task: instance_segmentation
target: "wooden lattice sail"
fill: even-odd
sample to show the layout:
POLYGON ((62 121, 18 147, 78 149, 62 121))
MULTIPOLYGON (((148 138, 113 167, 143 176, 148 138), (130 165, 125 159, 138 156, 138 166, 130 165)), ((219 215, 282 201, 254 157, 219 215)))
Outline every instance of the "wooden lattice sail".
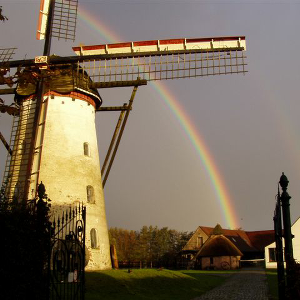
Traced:
POLYGON ((87 72, 94 82, 121 82, 134 81, 138 79, 143 79, 148 81, 196 77, 227 74, 241 73, 245 74, 247 72, 245 68, 246 65, 244 52, 246 48, 245 36, 239 37, 200 38, 188 39, 156 40, 89 46, 73 47, 74 52, 81 57, 79 72, 87 72))

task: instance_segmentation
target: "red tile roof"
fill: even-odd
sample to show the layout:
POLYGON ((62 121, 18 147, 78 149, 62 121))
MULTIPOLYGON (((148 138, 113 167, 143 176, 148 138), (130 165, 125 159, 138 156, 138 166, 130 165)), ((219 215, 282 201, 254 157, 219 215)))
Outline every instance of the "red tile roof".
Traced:
POLYGON ((267 230, 265 231, 260 231, 246 232, 253 246, 260 251, 264 251, 264 248, 268 245, 275 241, 275 235, 274 230, 267 230))

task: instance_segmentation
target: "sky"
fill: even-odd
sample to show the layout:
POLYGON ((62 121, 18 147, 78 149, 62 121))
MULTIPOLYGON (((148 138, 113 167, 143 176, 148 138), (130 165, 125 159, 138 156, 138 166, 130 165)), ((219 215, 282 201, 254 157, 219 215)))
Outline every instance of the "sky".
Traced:
MULTIPOLYGON (((90 45, 117 42, 179 38, 193 38, 223 36, 246 36, 247 48, 247 75, 226 75, 164 81, 163 88, 170 96, 168 101, 162 97, 158 87, 151 83, 138 89, 117 155, 104 190, 108 226, 139 230, 144 224, 186 231, 194 231, 199 225, 212 227, 219 223, 223 228, 240 227, 246 230, 261 230, 272 229, 277 185, 282 172, 286 174, 290 182, 288 191, 291 196, 291 218, 293 223, 300 215, 300 117, 299 92, 300 82, 298 50, 300 46, 299 32, 300 22, 300 1, 220 1, 125 0, 119 1, 79 0, 79 12, 75 42, 53 41, 51 52, 62 56, 73 55, 72 47, 81 44, 90 45), (171 100, 179 103, 206 149, 228 194, 225 202, 218 196, 217 187, 205 165, 205 157, 199 153, 179 119, 169 105, 171 100)), ((3 13, 10 19, 0 25, 1 48, 18 47, 14 59, 29 58, 42 54, 43 42, 35 40, 39 6, 39 0, 3 0, 3 13)), ((103 162, 119 114, 112 112, 100 112, 96 115, 100 161, 103 162)), ((118 88, 99 90, 105 105, 121 105, 129 100, 132 88, 118 88)), ((0 130, 8 141, 12 117, 1 114, 0 119, 0 130)), ((0 144, 0 175, 2 178, 6 157, 6 149, 0 144)), ((5 100, 8 104, 12 99, 5 96, 5 100)))

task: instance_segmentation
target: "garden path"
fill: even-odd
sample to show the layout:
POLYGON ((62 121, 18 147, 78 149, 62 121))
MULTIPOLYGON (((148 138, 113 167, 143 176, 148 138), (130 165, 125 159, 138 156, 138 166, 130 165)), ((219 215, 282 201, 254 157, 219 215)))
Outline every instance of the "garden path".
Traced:
POLYGON ((193 300, 257 300, 268 300, 268 289, 266 276, 265 272, 263 268, 245 268, 239 272, 234 274, 223 284, 215 288, 210 291, 199 297, 194 298, 193 300))

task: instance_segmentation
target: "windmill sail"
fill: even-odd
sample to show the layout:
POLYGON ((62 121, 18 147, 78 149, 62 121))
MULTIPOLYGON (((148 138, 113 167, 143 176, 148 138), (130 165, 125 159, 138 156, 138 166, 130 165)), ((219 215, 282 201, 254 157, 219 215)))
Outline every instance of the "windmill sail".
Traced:
POLYGON ((76 23, 77 19, 78 0, 45 0, 41 0, 39 18, 38 22, 37 37, 38 40, 45 39, 48 16, 50 4, 50 1, 54 1, 54 8, 52 24, 51 29, 51 36, 60 39, 71 40, 75 40, 76 23))
POLYGON ((15 50, 18 48, 1 48, 0 51, 0 62, 6 62, 10 60, 15 53, 15 50))
POLYGON ((24 191, 26 183, 28 179, 27 174, 28 162, 30 155, 30 146, 33 134, 33 123, 36 106, 36 101, 29 99, 22 102, 19 113, 14 115, 13 124, 11 133, 10 144, 13 153, 8 154, 3 179, 3 186, 5 186, 5 191, 6 197, 10 200, 16 199, 20 202, 24 197, 24 191))
POLYGON ((74 41, 75 39, 76 24, 77 18, 78 0, 56 0, 55 2, 53 19, 52 32, 52 36, 61 39, 70 40, 74 41))
POLYGON ((40 4, 40 8, 38 22, 37 34, 36 38, 39 40, 45 39, 46 32, 47 22, 48 17, 50 0, 41 0, 40 4))
POLYGON ((246 73, 245 67, 246 65, 244 52, 246 49, 246 43, 244 35, 243 37, 230 37, 183 39, 157 40, 148 41, 123 43, 103 45, 73 47, 73 49, 77 55, 86 57, 80 62, 78 72, 87 73, 95 83, 134 81, 140 79, 149 81, 193 77, 239 73, 246 73))

